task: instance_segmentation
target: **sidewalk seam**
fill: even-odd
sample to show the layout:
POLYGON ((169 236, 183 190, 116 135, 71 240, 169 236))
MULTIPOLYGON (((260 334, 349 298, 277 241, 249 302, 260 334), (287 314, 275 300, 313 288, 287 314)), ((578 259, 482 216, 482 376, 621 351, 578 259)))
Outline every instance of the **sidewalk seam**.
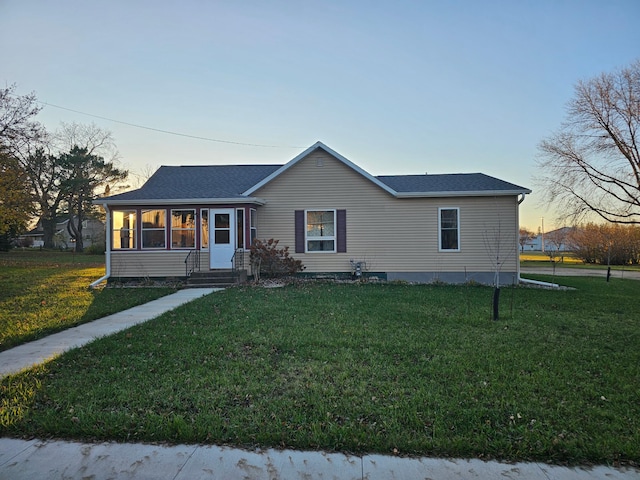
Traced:
POLYGON ((200 447, 200 445, 196 445, 192 452, 191 453, 180 467, 176 473, 172 480, 175 480, 181 473, 184 468, 191 459, 195 453, 200 447))

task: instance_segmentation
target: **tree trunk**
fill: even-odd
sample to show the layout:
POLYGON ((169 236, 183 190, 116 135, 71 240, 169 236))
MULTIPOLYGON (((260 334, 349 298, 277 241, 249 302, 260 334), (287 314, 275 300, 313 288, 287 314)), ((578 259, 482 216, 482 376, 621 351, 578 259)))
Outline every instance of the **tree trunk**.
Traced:
POLYGON ((499 286, 494 288, 493 297, 493 320, 498 320, 499 318, 499 302, 500 290, 499 286))
POLYGON ((72 215, 68 222, 67 226, 67 230, 71 236, 75 239, 75 245, 74 249, 78 254, 83 252, 82 224, 82 220, 76 217, 77 224, 76 224, 72 215))
POLYGON ((43 230, 43 234, 44 248, 52 249, 55 248, 54 238, 55 234, 56 224, 56 218, 44 218, 44 216, 41 220, 43 230))

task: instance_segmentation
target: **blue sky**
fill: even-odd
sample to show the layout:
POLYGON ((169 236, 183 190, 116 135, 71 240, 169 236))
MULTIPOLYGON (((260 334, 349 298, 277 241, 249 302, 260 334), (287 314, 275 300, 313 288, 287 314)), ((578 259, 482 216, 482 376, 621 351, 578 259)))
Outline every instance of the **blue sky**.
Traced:
MULTIPOLYGON (((148 166, 191 164, 285 163, 319 139, 373 175, 393 174, 482 172, 535 190, 537 144, 561 125, 575 82, 626 66, 640 56, 640 0, 386 1, 138 1, 0 0, 0 81, 3 86, 17 83, 17 93, 36 92, 39 100, 68 109, 148 127, 225 141, 206 141, 154 132, 46 105, 38 119, 53 131, 63 122, 94 123, 114 134, 124 167, 140 172, 148 166), (224 142, 270 145, 258 147, 224 142)), ((537 230, 544 215, 546 231, 554 226, 554 211, 543 208, 541 195, 534 191, 521 206, 521 225, 537 230)))

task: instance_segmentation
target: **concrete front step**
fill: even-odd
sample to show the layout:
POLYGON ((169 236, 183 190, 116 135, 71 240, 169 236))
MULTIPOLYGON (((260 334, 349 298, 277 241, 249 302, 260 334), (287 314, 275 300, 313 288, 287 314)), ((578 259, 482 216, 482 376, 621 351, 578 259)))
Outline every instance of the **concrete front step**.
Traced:
POLYGON ((188 288, 199 287, 226 287, 236 285, 245 282, 247 279, 247 272, 244 270, 240 271, 224 270, 213 270, 211 271, 205 271, 193 272, 187 281, 185 286, 188 288))

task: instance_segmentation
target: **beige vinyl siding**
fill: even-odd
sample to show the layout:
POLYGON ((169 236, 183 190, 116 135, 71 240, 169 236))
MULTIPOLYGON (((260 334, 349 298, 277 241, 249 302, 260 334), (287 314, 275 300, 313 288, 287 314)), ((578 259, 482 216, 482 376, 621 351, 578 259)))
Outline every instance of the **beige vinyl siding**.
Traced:
MULTIPOLYGON (((115 251, 111 253, 111 278, 125 278, 164 277, 185 277, 185 261, 188 251, 171 251, 164 250, 160 251, 115 251)), ((209 252, 203 250, 200 254, 201 270, 209 270, 209 252)))
POLYGON ((266 200, 266 205, 258 208, 258 239, 280 239, 280 246, 289 246, 292 256, 301 260, 306 267, 306 272, 346 272, 350 270, 350 259, 366 261, 368 270, 378 272, 432 272, 493 271, 491 259, 497 254, 495 238, 499 228, 503 239, 499 248, 510 259, 502 266, 502 271, 517 271, 517 197, 460 197, 429 199, 420 198, 398 199, 319 148, 257 191, 255 195, 266 200), (295 253, 294 210, 346 209, 347 223, 347 253, 295 253), (438 248, 438 207, 460 208, 460 252, 440 252, 438 248))

